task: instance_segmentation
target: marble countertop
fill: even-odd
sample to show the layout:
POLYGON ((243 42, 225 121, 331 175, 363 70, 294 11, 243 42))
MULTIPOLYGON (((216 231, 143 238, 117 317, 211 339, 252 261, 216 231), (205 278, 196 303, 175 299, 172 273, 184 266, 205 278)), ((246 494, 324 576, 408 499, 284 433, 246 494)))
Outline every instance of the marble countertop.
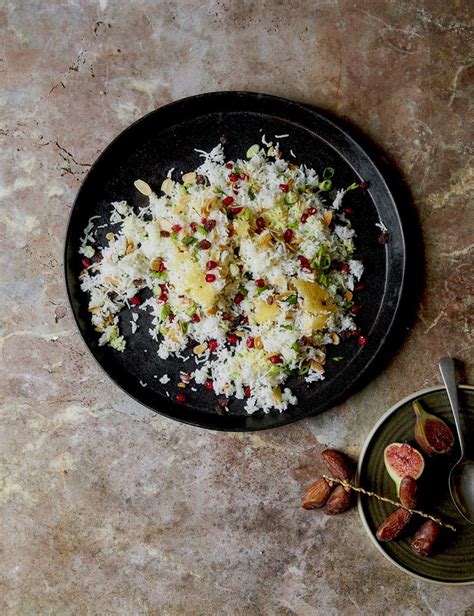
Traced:
POLYGON ((365 535, 356 510, 334 519, 300 509, 301 491, 321 470, 316 454, 326 444, 357 456, 367 431, 389 406, 416 389, 439 383, 436 361, 449 352, 464 362, 467 380, 473 381, 472 336, 472 210, 467 209, 474 185, 470 161, 472 138, 468 121, 473 74, 469 3, 460 1, 296 0, 292 3, 219 0, 170 2, 101 0, 6 1, 0 4, 0 187, 1 289, 4 300, 1 321, 0 607, 2 614, 329 615, 349 614, 474 615, 474 588, 440 587, 411 578, 385 561, 365 535), (426 284, 416 319, 395 357, 369 386, 323 415, 272 431, 249 434, 213 433, 175 423, 140 407, 109 381, 91 359, 75 327, 63 285, 62 254, 66 224, 74 196, 92 162, 115 135, 133 121, 158 106, 194 93, 226 89, 261 91, 317 105, 351 120, 391 156, 409 185, 423 233, 426 263, 426 284))

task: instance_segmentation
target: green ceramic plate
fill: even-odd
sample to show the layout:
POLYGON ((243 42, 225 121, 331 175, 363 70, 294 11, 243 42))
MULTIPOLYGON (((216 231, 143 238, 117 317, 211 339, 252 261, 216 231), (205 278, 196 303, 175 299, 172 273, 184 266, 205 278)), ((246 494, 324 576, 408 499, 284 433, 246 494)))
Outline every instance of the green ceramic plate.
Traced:
MULTIPOLYGON (((419 481, 419 508, 442 518, 456 526, 457 532, 444 530, 431 556, 424 558, 417 555, 411 550, 408 540, 425 519, 415 515, 405 537, 389 543, 379 543, 375 537, 376 529, 385 517, 394 510, 393 506, 362 495, 358 505, 362 521, 371 539, 386 558, 405 571, 422 579, 448 584, 474 584, 474 526, 463 519, 451 501, 448 485, 449 470, 459 456, 459 450, 456 446, 450 454, 433 459, 426 458, 425 471, 419 481)), ((445 420, 455 433, 450 407, 445 390, 438 387, 420 391, 402 400, 389 410, 374 427, 366 440, 360 457, 358 470, 359 484, 367 489, 396 499, 395 485, 386 472, 383 457, 384 448, 390 443, 406 441, 415 446, 413 429, 415 420, 412 403, 415 399, 421 400, 426 410, 445 420)), ((461 386, 459 393, 460 405, 466 432, 466 443, 474 442, 474 387, 461 386)))

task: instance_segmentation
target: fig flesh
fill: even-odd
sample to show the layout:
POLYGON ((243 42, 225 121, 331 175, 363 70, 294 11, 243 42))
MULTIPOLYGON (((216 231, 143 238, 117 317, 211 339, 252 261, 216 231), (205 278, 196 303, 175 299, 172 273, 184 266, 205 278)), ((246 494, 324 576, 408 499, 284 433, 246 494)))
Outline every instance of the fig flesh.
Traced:
POLYGON ((424 469, 424 460, 420 452, 406 443, 392 443, 384 449, 384 460, 387 471, 396 485, 398 495, 400 488, 400 484, 403 478, 409 476, 416 480, 420 477, 424 469))
POLYGON ((448 453, 452 448, 454 441, 454 436, 452 432, 445 422, 437 417, 425 411, 419 401, 414 401, 413 406, 416 415, 415 432, 415 440, 424 453, 430 456, 444 454, 448 453))

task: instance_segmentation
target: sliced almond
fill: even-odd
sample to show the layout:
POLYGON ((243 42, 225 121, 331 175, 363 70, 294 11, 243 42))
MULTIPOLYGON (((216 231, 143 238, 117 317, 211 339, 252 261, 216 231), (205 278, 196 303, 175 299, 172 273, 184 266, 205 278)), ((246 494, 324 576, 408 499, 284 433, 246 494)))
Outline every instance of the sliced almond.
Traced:
POLYGON ((99 327, 96 327, 94 328, 96 332, 101 333, 103 333, 104 329, 103 331, 103 328, 99 327))
POLYGON ((196 182, 196 173, 194 172, 189 172, 191 173, 187 173, 182 176, 182 180, 183 184, 191 184, 196 182))
POLYGON ((255 348, 259 349, 259 350, 263 349, 263 344, 260 336, 256 336, 254 340, 254 344, 255 348))
POLYGON ((206 314, 210 316, 214 316, 217 312, 217 308, 214 306, 213 306, 206 310, 206 314))
POLYGON ((127 239, 127 243, 125 253, 127 255, 132 253, 134 249, 134 244, 133 240, 131 240, 127 239))
POLYGON ((318 374, 322 374, 324 373, 324 369, 322 365, 318 362, 315 360, 311 360, 310 363, 310 365, 313 371, 320 373, 318 374))
POLYGON ((331 338, 333 342, 334 345, 338 345, 340 342, 340 338, 335 332, 331 333, 331 338))
POLYGON ((344 299, 347 301, 351 301, 353 298, 353 293, 350 291, 346 291, 344 294, 344 299))
POLYGON ((199 345, 195 347, 194 347, 193 351, 196 355, 200 355, 205 352, 208 347, 207 343, 203 343, 199 345))
POLYGON ((146 196, 150 196, 152 194, 152 190, 150 186, 144 181, 140 179, 139 179, 134 182, 134 184, 135 188, 141 193, 146 196))
POLYGON ((273 396, 276 402, 279 403, 282 401, 282 393, 280 387, 274 387, 272 391, 273 396))
POLYGON ((291 291, 286 291, 281 293, 280 293, 275 296, 275 299, 280 300, 285 299, 295 293, 291 291))
POLYGON ((116 235, 112 232, 110 232, 106 234, 106 238, 109 242, 110 241, 114 240, 115 236, 116 235))
POLYGON ((331 222, 333 218, 333 212, 331 211, 327 211, 329 212, 326 212, 323 218, 324 223, 328 226, 331 222))
POLYGON ((268 245, 271 243, 272 239, 271 235, 267 233, 268 234, 261 235, 261 236, 258 241, 259 245, 263 247, 268 245))
POLYGON ((186 388, 186 384, 182 382, 179 382, 177 385, 177 387, 182 389, 186 388))
POLYGON ((101 308, 101 306, 94 306, 96 307, 88 308, 88 311, 95 314, 100 312, 101 308))
POLYGON ((153 271, 159 271, 162 263, 162 259, 158 257, 152 261, 150 265, 150 269, 153 271))
POLYGON ((161 186, 161 190, 168 196, 172 194, 174 187, 174 183, 170 178, 166 178, 163 182, 161 186))

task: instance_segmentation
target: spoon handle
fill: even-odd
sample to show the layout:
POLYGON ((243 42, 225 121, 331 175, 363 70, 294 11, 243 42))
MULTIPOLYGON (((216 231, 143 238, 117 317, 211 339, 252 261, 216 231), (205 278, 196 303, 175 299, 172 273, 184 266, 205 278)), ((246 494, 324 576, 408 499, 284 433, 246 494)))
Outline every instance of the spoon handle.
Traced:
POLYGON ((443 357, 439 362, 439 369, 446 388, 452 411, 458 436, 461 452, 461 456, 464 456, 465 450, 465 444, 461 426, 461 421, 459 411, 459 407, 457 387, 456 383, 455 366, 453 359, 450 357, 443 357))

